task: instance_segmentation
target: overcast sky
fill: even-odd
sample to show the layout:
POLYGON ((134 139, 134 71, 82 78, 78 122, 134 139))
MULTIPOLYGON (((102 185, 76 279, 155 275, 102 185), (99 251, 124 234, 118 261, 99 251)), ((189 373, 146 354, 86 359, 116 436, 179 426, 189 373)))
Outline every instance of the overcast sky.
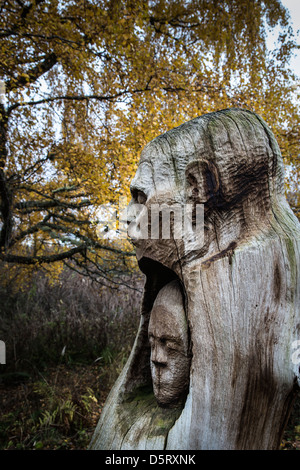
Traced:
MULTIPOLYGON (((290 12, 291 18, 293 24, 292 25, 294 29, 295 35, 299 29, 300 31, 300 0, 281 0, 282 4, 286 7, 287 7, 290 12)), ((291 64, 291 65, 299 77, 300 77, 300 50, 296 56, 292 59, 291 64)), ((300 32, 297 37, 298 39, 297 44, 299 44, 300 46, 300 32)))

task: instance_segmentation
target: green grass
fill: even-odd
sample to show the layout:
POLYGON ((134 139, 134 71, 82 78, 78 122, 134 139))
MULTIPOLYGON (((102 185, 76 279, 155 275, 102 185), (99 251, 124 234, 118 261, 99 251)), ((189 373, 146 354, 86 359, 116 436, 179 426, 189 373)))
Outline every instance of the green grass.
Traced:
POLYGON ((0 399, 2 403, 0 427, 0 450, 57 450, 61 449, 70 450, 87 448, 100 415, 103 404, 119 370, 118 364, 113 362, 109 365, 105 364, 80 365, 74 366, 64 364, 49 368, 47 372, 40 376, 35 375, 25 382, 8 381, 0 385, 0 399))

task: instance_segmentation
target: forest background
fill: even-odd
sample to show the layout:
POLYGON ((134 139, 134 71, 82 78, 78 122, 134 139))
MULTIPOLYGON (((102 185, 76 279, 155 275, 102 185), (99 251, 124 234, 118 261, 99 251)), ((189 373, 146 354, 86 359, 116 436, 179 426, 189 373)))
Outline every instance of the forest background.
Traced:
MULTIPOLYGON (((113 211, 121 197, 130 198, 129 184, 136 170, 141 149, 156 136, 201 114, 230 107, 246 108, 259 114, 268 124, 277 138, 286 166, 286 195, 296 215, 300 214, 298 187, 300 164, 300 135, 299 78, 290 67, 291 59, 299 48, 299 41, 292 28, 289 13, 280 0, 134 0, 34 0, 0 0, 0 338, 6 344, 6 365, 0 365, 0 395, 1 399, 0 444, 1 449, 73 449, 86 448, 108 392, 126 361, 137 330, 143 279, 136 265, 133 245, 117 236, 111 237, 109 224, 103 225, 103 205, 113 211), (270 33, 275 40, 270 44, 270 33)), ((282 449, 300 449, 299 402, 295 408, 282 442, 282 449)))

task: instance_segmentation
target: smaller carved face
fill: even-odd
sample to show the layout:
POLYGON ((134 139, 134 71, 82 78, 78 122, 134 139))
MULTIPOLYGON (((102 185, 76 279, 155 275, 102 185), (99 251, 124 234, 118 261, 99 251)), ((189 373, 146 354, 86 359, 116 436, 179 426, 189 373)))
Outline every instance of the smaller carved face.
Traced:
POLYGON ((151 352, 150 363, 154 394, 158 402, 162 406, 167 406, 176 404, 185 396, 189 382, 190 360, 188 341, 188 329, 183 305, 178 304, 172 310, 172 302, 168 302, 167 290, 164 298, 160 296, 159 303, 154 303, 151 314, 148 331, 151 352))

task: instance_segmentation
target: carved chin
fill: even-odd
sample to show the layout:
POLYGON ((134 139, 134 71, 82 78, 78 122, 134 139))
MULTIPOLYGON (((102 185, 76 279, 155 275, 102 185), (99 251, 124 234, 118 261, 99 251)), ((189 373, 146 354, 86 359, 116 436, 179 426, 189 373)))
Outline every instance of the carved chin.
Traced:
POLYGON ((178 384, 174 383, 172 388, 172 383, 164 383, 161 381, 158 383, 153 380, 153 389, 154 395, 159 405, 164 407, 165 406, 167 407, 180 404, 181 399, 185 396, 187 390, 186 383, 178 388, 178 384))
POLYGON ((162 406, 169 406, 179 404, 181 399, 185 397, 188 388, 189 376, 187 372, 189 369, 189 363, 184 364, 176 364, 176 370, 172 367, 151 367, 151 371, 153 384, 153 391, 158 404, 162 406))
POLYGON ((156 399, 159 404, 163 406, 167 406, 177 401, 178 400, 178 396, 174 392, 170 394, 170 384, 168 384, 153 380, 153 391, 156 399))

